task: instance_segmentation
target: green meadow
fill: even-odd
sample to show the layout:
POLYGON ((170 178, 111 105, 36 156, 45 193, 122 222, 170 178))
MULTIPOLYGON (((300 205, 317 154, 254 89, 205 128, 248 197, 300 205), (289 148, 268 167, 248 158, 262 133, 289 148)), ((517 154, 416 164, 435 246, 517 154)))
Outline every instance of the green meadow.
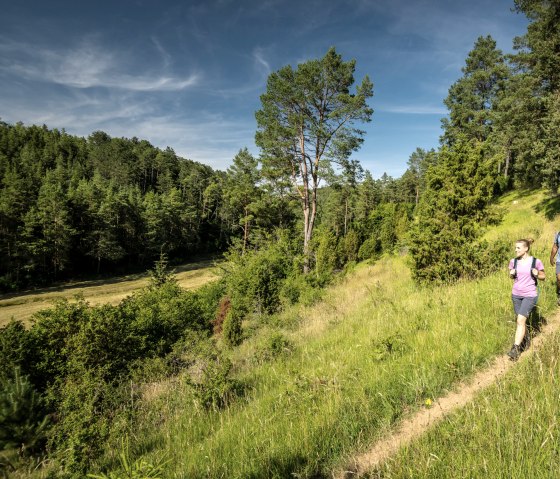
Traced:
MULTIPOLYGON (((504 269, 479 280, 434 287, 421 287, 412 280, 406 255, 382 258, 374 264, 358 264, 353 271, 326 291, 322 300, 311 306, 295 305, 272 317, 251 319, 243 325, 252 335, 238 348, 229 353, 239 391, 225 408, 204 409, 187 380, 191 371, 145 388, 139 422, 130 441, 130 457, 161 465, 166 478, 224 477, 237 478, 329 477, 355 455, 365 451, 403 419, 426 405, 426 400, 440 397, 510 348, 515 326, 510 297, 511 283, 504 269)), ((549 380, 557 368, 558 343, 551 340, 541 354, 519 366, 494 388, 376 472, 371 477, 552 477, 545 464, 558 457, 558 381, 549 380), (525 475, 511 472, 516 470, 530 471, 525 475), (492 443, 492 457, 485 460, 492 443)), ((503 222, 486 233, 486 240, 507 239, 512 243, 519 237, 534 237, 533 252, 547 264, 554 227, 544 194, 509 194, 498 205, 504 210, 503 222)), ((547 266, 547 280, 542 286, 533 331, 556 310, 552 268, 547 266)), ((98 467, 118 464, 119 447, 112 443, 98 467)))
MULTIPOLYGON (((114 305, 119 303, 125 298, 140 290, 149 284, 149 274, 137 274, 94 281, 86 281, 79 283, 66 283, 58 287, 53 287, 16 294, 7 294, 0 297, 0 327, 5 326, 11 319, 20 320, 28 324, 32 316, 39 311, 51 307, 55 301, 63 299, 71 299, 78 295, 82 295, 90 305, 110 304, 114 305)), ((217 278, 216 269, 212 261, 208 260, 177 266, 175 277, 178 283, 182 288, 191 290, 196 289, 217 278)))

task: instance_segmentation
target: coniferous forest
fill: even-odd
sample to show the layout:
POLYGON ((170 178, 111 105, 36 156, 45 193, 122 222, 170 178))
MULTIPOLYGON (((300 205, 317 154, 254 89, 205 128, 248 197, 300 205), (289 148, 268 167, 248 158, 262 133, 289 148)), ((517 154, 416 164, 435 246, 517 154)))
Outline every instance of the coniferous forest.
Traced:
MULTIPOLYGON (((227 171, 218 171, 137 138, 113 138, 99 130, 84 139, 47 126, 0 123, 0 292, 12 292, 78 278, 90 278, 151 269, 151 286, 113 306, 91 307, 85 300, 63 301, 35 315, 30 326, 14 320, 0 329, 0 447, 17 458, 0 463, 0 470, 13 471, 46 461, 55 477, 83 477, 87 472, 117 468, 107 457, 107 447, 135 429, 141 410, 141 384, 166 380, 188 370, 186 382, 196 402, 195 414, 218 414, 241 397, 250 403, 250 382, 237 379, 231 352, 278 312, 296 303, 312 304, 320 298, 322 289, 358 262, 407 253, 413 279, 418 285, 451 284, 460 279, 482 278, 502 266, 510 243, 482 240, 483 231, 500 222, 503 211, 495 205, 501 196, 512 191, 543 190, 548 197, 556 197, 560 184, 560 5, 557 1, 514 0, 515 9, 529 18, 527 33, 513 41, 514 54, 503 55, 490 35, 474 39, 460 76, 449 88, 439 148, 411 152, 406 172, 398 179, 385 174, 377 180, 351 156, 366 139, 359 125, 374 120, 373 83, 368 77, 355 81, 355 60, 346 60, 333 47, 322 57, 271 73, 256 116, 258 158, 242 145, 227 171), (221 279, 192 293, 179 288, 166 267, 202 256, 221 257, 221 279)), ((280 333, 275 334, 256 363, 289 354, 293 345, 280 333)), ((156 466, 145 466, 142 477, 159 477, 156 466)), ((389 350, 403 338, 391 337, 389 350)), ((307 477, 326 472, 309 469, 307 477)))

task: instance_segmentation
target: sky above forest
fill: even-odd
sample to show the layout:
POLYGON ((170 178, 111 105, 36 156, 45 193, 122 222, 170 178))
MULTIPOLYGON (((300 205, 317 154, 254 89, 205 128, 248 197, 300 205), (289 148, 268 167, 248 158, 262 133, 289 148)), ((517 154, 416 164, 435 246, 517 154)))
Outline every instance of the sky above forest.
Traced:
POLYGON ((99 129, 114 137, 148 139, 155 147, 171 147, 178 155, 224 170, 241 148, 247 147, 255 156, 260 152, 254 143, 256 124, 254 113, 260 108, 260 95, 265 92, 268 75, 288 64, 293 65, 323 56, 332 45, 345 60, 356 59, 355 79, 358 84, 367 73, 374 84, 374 97, 369 101, 374 111, 371 123, 362 126, 366 133, 363 147, 353 156, 377 178, 385 173, 399 178, 406 169, 409 156, 417 148, 438 148, 442 118, 447 114, 443 101, 451 84, 459 78, 467 55, 479 36, 491 35, 504 53, 512 52, 513 37, 524 34, 528 21, 523 15, 512 12, 513 0, 261 0, 118 0, 108 1, 28 0, 14 1, 0 0, 0 120, 10 123, 42 124, 84 137, 99 129))

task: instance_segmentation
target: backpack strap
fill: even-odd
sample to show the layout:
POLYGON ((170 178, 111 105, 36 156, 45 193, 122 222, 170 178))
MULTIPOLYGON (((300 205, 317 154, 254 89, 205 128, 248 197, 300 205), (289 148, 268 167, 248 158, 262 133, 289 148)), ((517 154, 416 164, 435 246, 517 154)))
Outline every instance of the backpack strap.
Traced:
POLYGON ((517 260, 518 262, 517 256, 515 259, 514 257, 514 262, 513 269, 516 270, 517 270, 517 260))
POLYGON ((531 277, 532 275, 535 282, 535 285, 538 286, 538 277, 534 276, 533 277, 532 271, 535 267, 536 269, 536 261, 537 261, 536 257, 534 257, 532 258, 531 273, 531 277))

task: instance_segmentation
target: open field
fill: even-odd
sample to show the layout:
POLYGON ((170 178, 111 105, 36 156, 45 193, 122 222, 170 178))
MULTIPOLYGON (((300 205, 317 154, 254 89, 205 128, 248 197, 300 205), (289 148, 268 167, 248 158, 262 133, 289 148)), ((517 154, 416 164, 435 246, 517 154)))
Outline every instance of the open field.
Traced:
MULTIPOLYGON (((70 283, 59 286, 26 292, 15 295, 6 295, 0 296, 0 327, 8 323, 13 318, 27 323, 33 314, 52 305, 55 300, 66 298, 70 299, 81 294, 91 305, 108 304, 118 304, 121 300, 147 285, 149 281, 149 275, 145 273, 101 280, 70 283)), ((180 286, 186 289, 195 289, 210 281, 217 279, 216 269, 213 260, 207 260, 175 267, 175 276, 180 286)))

